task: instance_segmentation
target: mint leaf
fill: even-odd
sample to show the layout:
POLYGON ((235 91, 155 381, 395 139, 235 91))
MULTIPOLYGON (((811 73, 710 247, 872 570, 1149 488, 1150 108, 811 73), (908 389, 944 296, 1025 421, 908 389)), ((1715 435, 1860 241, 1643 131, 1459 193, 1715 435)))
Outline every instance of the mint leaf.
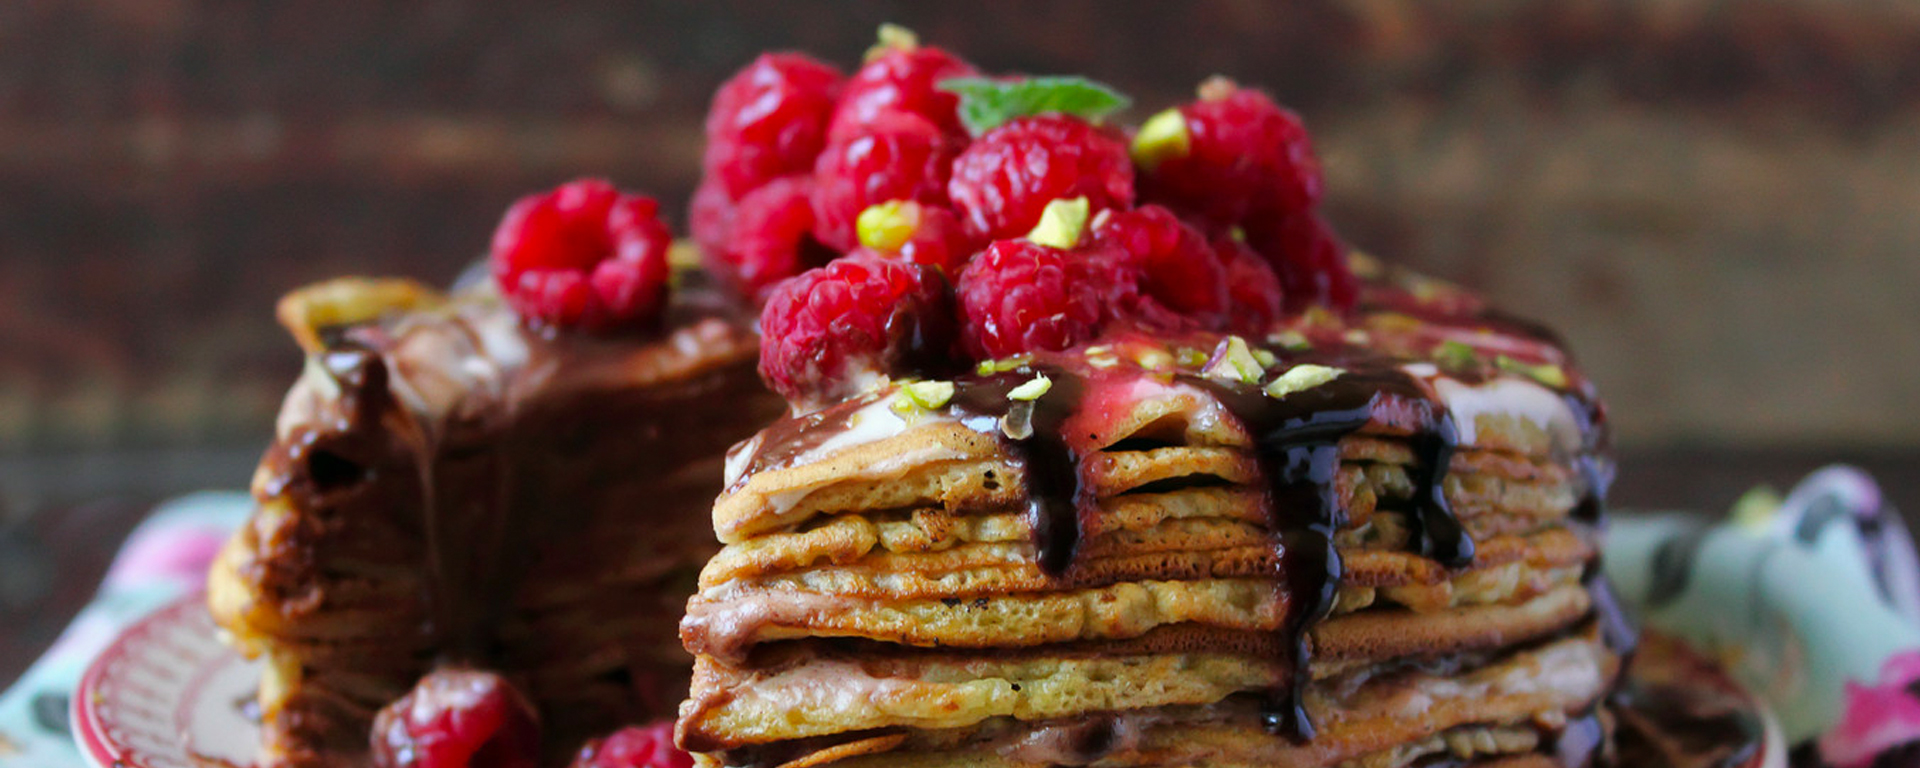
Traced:
POLYGON ((1018 117, 1051 112, 1073 115, 1093 122, 1127 107, 1131 102, 1129 98, 1106 85, 1078 76, 1041 76, 1008 81, 976 77, 954 78, 941 81, 938 88, 959 95, 959 117, 969 132, 976 136, 1018 117))

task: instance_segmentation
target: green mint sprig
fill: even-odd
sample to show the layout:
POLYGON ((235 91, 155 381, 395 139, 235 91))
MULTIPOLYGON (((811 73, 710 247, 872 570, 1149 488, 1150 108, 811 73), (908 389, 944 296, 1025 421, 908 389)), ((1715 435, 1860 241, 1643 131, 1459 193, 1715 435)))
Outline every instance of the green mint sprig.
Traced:
POLYGON ((1131 100, 1109 86, 1078 76, 1041 76, 1005 81, 976 77, 951 78, 940 82, 938 88, 959 95, 959 118, 970 133, 977 136, 1015 118, 1051 112, 1073 115, 1091 121, 1097 121, 1130 105, 1131 100))

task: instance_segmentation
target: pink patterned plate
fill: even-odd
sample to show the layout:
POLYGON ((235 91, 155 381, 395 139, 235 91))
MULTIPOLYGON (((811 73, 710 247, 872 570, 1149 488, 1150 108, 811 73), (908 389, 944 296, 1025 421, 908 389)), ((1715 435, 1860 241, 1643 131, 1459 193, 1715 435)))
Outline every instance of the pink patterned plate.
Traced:
POLYGON ((221 641, 202 594, 196 591, 131 625, 88 667, 73 698, 72 726, 77 745, 95 768, 209 768, 216 766, 253 766, 259 743, 258 723, 250 716, 260 675, 260 664, 241 657, 221 641))

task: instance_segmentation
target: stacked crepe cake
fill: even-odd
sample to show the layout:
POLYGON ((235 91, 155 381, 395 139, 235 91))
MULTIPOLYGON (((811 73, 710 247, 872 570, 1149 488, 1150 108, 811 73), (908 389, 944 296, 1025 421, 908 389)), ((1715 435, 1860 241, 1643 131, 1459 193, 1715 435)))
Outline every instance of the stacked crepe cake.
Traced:
MULTIPOLYGON (((1596 571, 1596 529, 1610 475, 1604 409, 1555 336, 1449 285, 1381 265, 1341 244, 1316 212, 1320 174, 1297 118, 1254 90, 1210 80, 1196 99, 1130 128, 1105 119, 1123 98, 1078 77, 945 80, 966 133, 922 139, 956 146, 935 192, 906 200, 871 200, 856 221, 857 249, 774 287, 762 312, 761 374, 792 403, 791 412, 734 449, 712 522, 724 549, 707 564, 680 630, 696 670, 677 728, 681 745, 712 766, 1585 766, 1610 751, 1612 722, 1604 707, 1633 642, 1596 571), (946 259, 937 230, 958 221, 963 256, 946 259)), ((897 181, 891 166, 851 163, 843 154, 906 156, 897 114, 938 126, 938 107, 895 93, 854 138, 830 139, 812 178, 817 202, 851 164, 877 188, 897 181)), ((934 56, 910 41, 878 56, 934 56)), ((839 103, 870 97, 857 74, 839 103)), ((763 58, 763 82, 785 70, 763 58)))

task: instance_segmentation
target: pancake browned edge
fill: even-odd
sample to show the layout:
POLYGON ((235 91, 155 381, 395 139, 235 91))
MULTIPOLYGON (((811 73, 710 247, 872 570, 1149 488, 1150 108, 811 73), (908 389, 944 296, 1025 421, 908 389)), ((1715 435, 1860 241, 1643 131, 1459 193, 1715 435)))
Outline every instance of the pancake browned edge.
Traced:
POLYGON ((734 450, 713 523, 725 547, 705 568, 680 634, 697 659, 690 699, 680 707, 679 738, 707 766, 1287 766, 1584 765, 1608 748, 1610 722, 1602 707, 1631 644, 1595 574, 1594 527, 1610 472, 1602 408, 1559 344, 1545 331, 1487 310, 1463 291, 1356 258, 1367 285, 1361 307, 1349 318, 1308 310, 1263 339, 1114 337, 1068 352, 990 363, 948 382, 895 382, 822 410, 780 420, 734 450))
POLYGON ((226 545, 210 575, 210 606, 238 649, 267 659, 260 691, 264 766, 339 766, 365 763, 372 716, 439 663, 499 670, 538 705, 553 750, 571 750, 586 735, 668 713, 681 696, 691 664, 672 629, 710 547, 704 512, 717 492, 725 448, 785 408, 760 385, 754 369, 757 342, 750 325, 701 285, 682 285, 661 331, 603 338, 529 331, 496 299, 476 290, 449 297, 407 281, 347 278, 304 288, 282 300, 279 314, 306 352, 306 370, 286 398, 273 444, 253 480, 257 511, 226 545))

